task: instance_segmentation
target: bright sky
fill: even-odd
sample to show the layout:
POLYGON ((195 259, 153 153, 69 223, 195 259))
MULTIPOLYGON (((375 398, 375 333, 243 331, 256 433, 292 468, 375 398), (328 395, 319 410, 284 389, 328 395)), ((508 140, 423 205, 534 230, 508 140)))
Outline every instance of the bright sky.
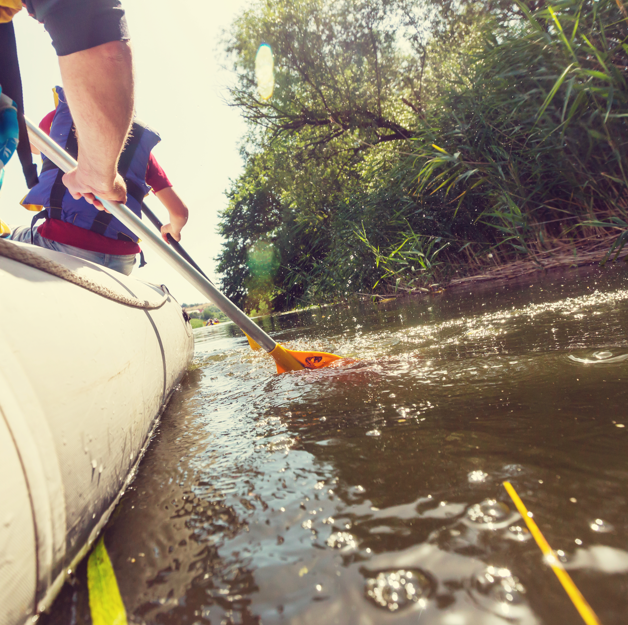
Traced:
MULTIPOLYGON (((237 111, 225 105, 226 86, 234 81, 229 72, 222 69, 225 59, 219 44, 222 34, 247 3, 242 0, 195 0, 174 3, 163 0, 122 0, 131 31, 136 79, 136 109, 138 116, 161 135, 162 141, 153 152, 190 210, 190 219, 182 234, 182 245, 212 279, 216 278, 214 260, 220 248, 221 238, 216 232, 219 211, 228 203, 224 192, 241 171, 242 163, 237 150, 238 142, 245 132, 245 126, 237 111)), ((14 19, 17 37, 27 116, 36 123, 53 108, 52 87, 61 83, 57 60, 47 32, 23 10, 14 19)), ((165 283, 178 300, 189 304, 208 300, 154 253, 146 251, 147 267, 133 270, 133 276, 150 282, 165 283)), ((18 203, 27 192, 18 158, 14 156, 7 168, 0 196, 0 218, 10 225, 27 224, 34 214, 23 209, 18 203)), ((146 201, 163 222, 167 223, 167 212, 151 192, 146 201)))

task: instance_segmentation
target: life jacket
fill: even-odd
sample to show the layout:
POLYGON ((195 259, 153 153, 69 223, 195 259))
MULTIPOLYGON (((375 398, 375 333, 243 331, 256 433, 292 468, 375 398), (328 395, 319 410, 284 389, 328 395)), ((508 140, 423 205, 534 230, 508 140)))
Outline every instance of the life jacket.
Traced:
MULTIPOLYGON (((47 218, 61 220, 113 239, 138 242, 138 238, 110 213, 98 210, 83 198, 75 200, 63 183, 62 178, 64 174, 52 161, 43 155, 43 164, 38 184, 30 190, 21 203, 26 209, 38 211, 45 208, 47 218)), ((125 181, 127 188, 127 207, 140 217, 143 198, 150 190, 145 179, 150 153, 160 139, 159 135, 135 118, 129 137, 119 160, 118 171, 125 181)), ((76 160, 78 153, 78 144, 73 120, 62 87, 55 87, 57 105, 50 131, 50 136, 76 160)))

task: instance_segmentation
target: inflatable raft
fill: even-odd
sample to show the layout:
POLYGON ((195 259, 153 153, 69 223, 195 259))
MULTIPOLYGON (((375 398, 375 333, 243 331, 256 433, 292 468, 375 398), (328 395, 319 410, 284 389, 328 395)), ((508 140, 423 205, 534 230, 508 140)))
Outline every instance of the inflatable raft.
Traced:
POLYGON ((0 476, 0 625, 19 625, 49 606, 69 573, 90 548, 131 479, 164 407, 191 360, 193 349, 192 330, 181 308, 165 288, 142 282, 72 256, 0 239, 0 476))

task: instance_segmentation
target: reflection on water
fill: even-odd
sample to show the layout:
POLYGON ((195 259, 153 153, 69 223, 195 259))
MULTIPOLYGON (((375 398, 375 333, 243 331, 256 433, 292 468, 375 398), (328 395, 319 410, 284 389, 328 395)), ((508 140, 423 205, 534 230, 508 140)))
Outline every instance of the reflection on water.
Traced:
MULTIPOLYGON (((358 359, 346 367, 276 376, 271 358, 250 350, 239 330, 225 324, 197 330, 196 357, 200 368, 190 374, 172 401, 134 483, 124 497, 104 535, 131 621, 139 623, 398 623, 487 624, 577 623, 578 615, 543 558, 501 484, 510 479, 577 584, 605 625, 625 623, 628 610, 627 428, 628 284, 623 270, 555 274, 538 283, 480 287, 404 302, 331 307, 260 320, 265 329, 290 347, 329 351, 358 359)), ((58 600, 48 623, 87 623, 84 566, 58 600)))

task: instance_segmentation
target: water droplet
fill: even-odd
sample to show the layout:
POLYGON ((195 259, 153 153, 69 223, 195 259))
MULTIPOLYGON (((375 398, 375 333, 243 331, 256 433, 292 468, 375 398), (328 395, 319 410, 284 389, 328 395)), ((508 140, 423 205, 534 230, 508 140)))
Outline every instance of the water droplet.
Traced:
POLYGON ((381 432, 379 430, 375 429, 367 432, 366 433, 367 436, 376 437, 381 436, 381 432))
POLYGON ((365 492, 365 488, 363 486, 359 485, 358 484, 355 488, 356 491, 361 493, 365 492))
POLYGON ((527 528, 517 525, 512 525, 508 527, 508 537, 516 541, 523 542, 531 538, 531 535, 527 528))
POLYGON ((336 549, 354 549, 356 546, 356 542, 354 536, 348 532, 333 532, 329 537, 326 542, 329 547, 336 549))
POLYGON ((91 465, 93 469, 96 469, 97 465, 97 462, 94 458, 91 462, 91 465))
POLYGON ((302 528, 305 529, 311 529, 312 527, 312 520, 310 520, 308 519, 302 523, 302 528))
POLYGON ((602 533, 608 533, 613 531, 614 527, 609 523, 603 520, 598 518, 593 521, 590 525, 590 529, 595 532, 602 533))
POLYGON ((469 483, 480 483, 485 481, 488 476, 489 475, 481 470, 475 470, 468 473, 468 479, 469 483))
POLYGON ((474 523, 481 524, 493 524, 502 522, 510 517, 511 513, 509 507, 504 503, 491 499, 487 499, 482 502, 471 506, 467 511, 467 518, 474 523))
POLYGON ((407 607, 429 597, 433 588, 432 582, 425 574, 418 570, 396 570, 394 571, 383 571, 368 579, 366 583, 366 595, 378 606, 393 612, 407 607))
POLYGON ((518 578, 512 575, 509 569, 490 566, 472 577, 471 592, 481 605, 490 610, 504 615, 517 616, 512 612, 513 607, 522 606, 525 602, 524 596, 526 591, 518 578))

